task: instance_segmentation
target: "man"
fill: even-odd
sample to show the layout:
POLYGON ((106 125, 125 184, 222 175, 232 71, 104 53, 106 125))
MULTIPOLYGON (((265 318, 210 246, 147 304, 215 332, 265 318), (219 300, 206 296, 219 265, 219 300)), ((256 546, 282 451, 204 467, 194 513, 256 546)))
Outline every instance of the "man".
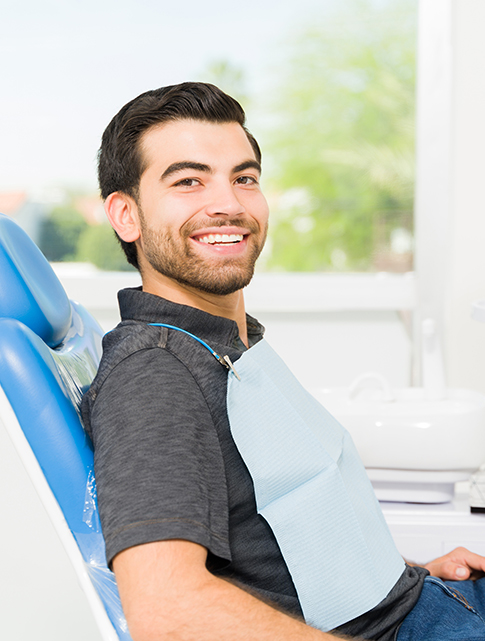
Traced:
MULTIPOLYGON (((287 374, 284 384, 296 392, 282 394, 265 415, 265 396, 273 394, 272 379, 237 397, 255 370, 247 358, 260 353, 263 328, 245 312, 242 290, 249 282, 266 237, 268 208, 259 186, 261 154, 257 142, 247 130, 241 105, 212 85, 185 83, 143 94, 123 107, 105 130, 99 157, 99 180, 107 214, 130 263, 140 270, 143 288, 119 292, 122 323, 105 338, 103 359, 97 377, 83 401, 83 419, 94 443, 99 505, 108 559, 116 575, 125 614, 134 640, 171 639, 202 641, 255 639, 262 640, 355 638, 400 639, 485 638, 484 622, 450 586, 426 575, 461 581, 485 570, 484 558, 460 549, 421 568, 404 565, 390 541, 376 503, 339 425, 324 414, 304 437, 291 431, 309 408, 320 411, 287 374), (447 638, 439 623, 445 610, 459 627, 447 638), (316 477, 323 485, 307 499, 299 499, 316 477), (293 397, 301 397, 303 405, 285 422, 285 414, 293 413, 293 397), (252 444, 273 431, 273 441, 251 449, 252 444), (314 457, 328 430, 332 437, 314 457), (305 481, 280 489, 286 484, 303 475, 305 481), (465 637, 465 625, 480 626, 465 637), (272 462, 266 468, 262 449, 272 462), (263 497, 274 492, 268 507, 263 497), (450 603, 439 605, 445 592, 450 603), (233 408, 233 390, 240 405, 233 408), (314 509, 324 496, 323 509, 314 509), (338 491, 344 497, 334 506, 338 491), (423 619, 430 611, 436 619, 423 619), (318 467, 328 457, 329 466, 318 467)), ((482 584, 466 581, 468 594, 482 584)), ((277 361, 275 377, 285 367, 277 361)), ((263 351, 264 359, 273 360, 271 352, 263 351)))

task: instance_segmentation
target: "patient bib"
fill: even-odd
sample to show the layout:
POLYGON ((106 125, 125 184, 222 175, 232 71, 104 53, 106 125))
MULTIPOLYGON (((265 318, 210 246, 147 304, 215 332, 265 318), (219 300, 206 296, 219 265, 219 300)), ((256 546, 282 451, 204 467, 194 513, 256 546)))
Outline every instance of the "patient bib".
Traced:
POLYGON ((258 513, 268 522, 275 536, 296 588, 306 622, 324 631, 331 630, 370 610, 384 599, 400 577, 406 566, 395 546, 368 478, 349 434, 301 385, 266 341, 262 340, 242 355, 235 364, 240 381, 232 370, 228 376, 227 407, 232 434, 238 449, 253 479, 258 513))

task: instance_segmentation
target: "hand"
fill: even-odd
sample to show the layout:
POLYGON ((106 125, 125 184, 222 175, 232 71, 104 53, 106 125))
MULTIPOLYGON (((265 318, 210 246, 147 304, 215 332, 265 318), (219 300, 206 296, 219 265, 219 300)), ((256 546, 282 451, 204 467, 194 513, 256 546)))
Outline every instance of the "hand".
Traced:
POLYGON ((473 553, 462 547, 460 547, 447 554, 426 564, 424 567, 429 570, 431 575, 446 580, 453 580, 457 581, 470 579, 475 580, 485 575, 485 557, 473 553))

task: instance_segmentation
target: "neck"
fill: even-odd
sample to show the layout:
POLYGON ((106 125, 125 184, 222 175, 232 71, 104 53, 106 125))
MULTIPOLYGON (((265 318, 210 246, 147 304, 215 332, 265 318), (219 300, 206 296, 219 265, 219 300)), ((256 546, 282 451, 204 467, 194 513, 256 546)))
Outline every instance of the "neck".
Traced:
POLYGON ((247 327, 243 291, 239 290, 231 294, 223 296, 215 295, 192 288, 159 274, 155 277, 149 273, 142 274, 142 287, 143 291, 156 295, 176 303, 193 307, 214 315, 230 319, 237 323, 241 340, 248 347, 247 327))

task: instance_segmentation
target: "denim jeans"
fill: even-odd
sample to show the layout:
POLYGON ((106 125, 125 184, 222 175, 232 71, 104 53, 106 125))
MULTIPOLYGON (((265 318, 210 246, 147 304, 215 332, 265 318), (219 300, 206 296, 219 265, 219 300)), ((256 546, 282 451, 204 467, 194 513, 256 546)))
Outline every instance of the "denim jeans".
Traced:
POLYGON ((485 578, 475 581, 443 581, 437 578, 428 576, 425 580, 422 593, 416 605, 405 619, 397 634, 397 641, 466 641, 485 640, 485 578))

